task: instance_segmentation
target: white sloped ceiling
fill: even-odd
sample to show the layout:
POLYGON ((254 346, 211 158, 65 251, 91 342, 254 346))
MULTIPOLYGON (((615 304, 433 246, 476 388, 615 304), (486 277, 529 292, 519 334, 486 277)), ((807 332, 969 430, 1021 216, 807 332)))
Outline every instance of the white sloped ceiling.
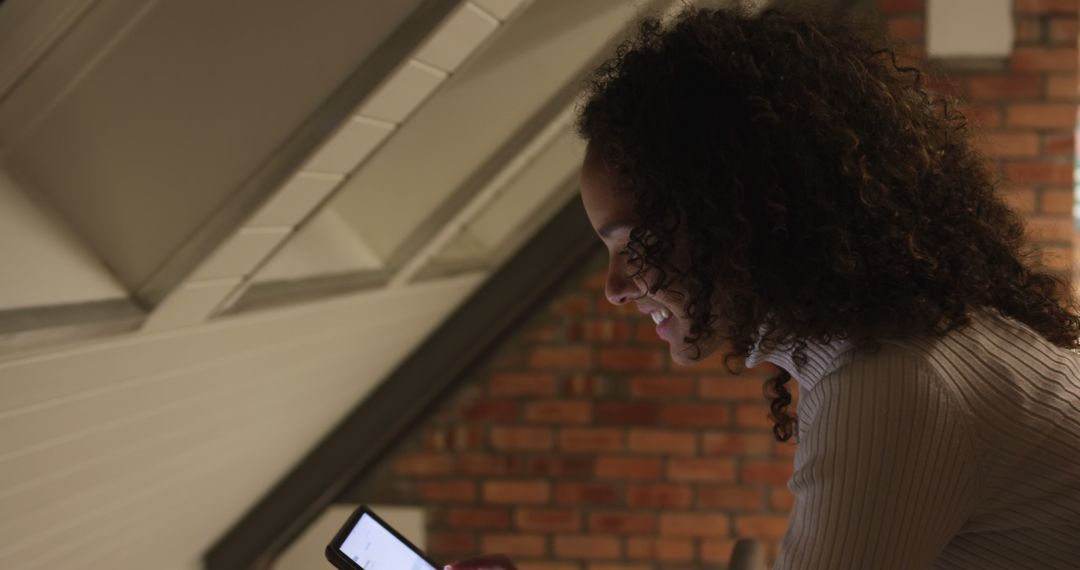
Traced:
POLYGON ((315 3, 286 0, 91 0, 67 3, 8 0, 0 5, 0 30, 20 29, 16 40, 0 35, 0 159, 18 182, 18 196, 47 206, 48 221, 12 225, 26 242, 0 244, 0 254, 26 267, 22 298, 6 283, 0 285, 0 330, 9 309, 61 311, 60 305, 129 297, 178 252, 202 252, 156 304, 145 307, 140 330, 59 340, 46 334, 33 347, 0 347, 0 568, 28 570, 60 566, 72 569, 199 568, 204 551, 253 504, 567 200, 576 199, 572 183, 583 149, 569 127, 572 85, 641 8, 667 4, 610 0, 461 0, 334 125, 321 125, 326 134, 213 250, 184 249, 273 156, 310 130, 310 120, 354 71, 370 62, 402 22, 439 0, 335 0, 315 3), (337 285, 331 296, 305 286, 340 275, 375 277, 337 285), (271 306, 243 300, 275 286, 282 292, 271 306))

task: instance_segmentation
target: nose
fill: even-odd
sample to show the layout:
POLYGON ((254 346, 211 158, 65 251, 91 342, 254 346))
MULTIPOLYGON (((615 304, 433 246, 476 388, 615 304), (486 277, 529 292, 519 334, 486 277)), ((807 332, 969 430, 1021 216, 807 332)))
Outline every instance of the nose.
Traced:
POLYGON ((605 295, 611 304, 620 305, 642 296, 643 291, 640 281, 629 276, 627 264, 621 261, 623 257, 613 257, 609 263, 607 277, 605 284, 605 295))

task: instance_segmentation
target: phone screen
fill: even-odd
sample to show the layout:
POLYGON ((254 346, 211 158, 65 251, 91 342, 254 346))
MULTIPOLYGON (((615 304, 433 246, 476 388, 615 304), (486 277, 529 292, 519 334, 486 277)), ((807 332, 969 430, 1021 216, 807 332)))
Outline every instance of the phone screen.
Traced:
POLYGON ((424 559, 368 513, 364 512, 351 531, 340 545, 339 550, 345 555, 365 570, 438 570, 424 559))

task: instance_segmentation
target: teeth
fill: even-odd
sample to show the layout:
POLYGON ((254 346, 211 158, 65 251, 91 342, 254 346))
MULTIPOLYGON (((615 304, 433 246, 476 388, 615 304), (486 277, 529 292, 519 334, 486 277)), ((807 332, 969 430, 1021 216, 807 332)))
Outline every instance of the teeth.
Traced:
POLYGON ((671 316, 669 312, 665 309, 661 309, 650 314, 651 317, 655 324, 658 324, 667 318, 671 316))

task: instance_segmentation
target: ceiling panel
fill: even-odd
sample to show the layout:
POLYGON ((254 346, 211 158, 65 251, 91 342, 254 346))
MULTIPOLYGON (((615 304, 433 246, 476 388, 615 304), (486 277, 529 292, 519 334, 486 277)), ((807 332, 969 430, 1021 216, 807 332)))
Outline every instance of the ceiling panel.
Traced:
POLYGON ((101 52, 71 71, 66 88, 50 94, 44 111, 32 124, 9 119, 0 135, 8 144, 7 164, 35 191, 47 196, 109 264, 129 289, 137 288, 282 144, 395 29, 422 0, 345 0, 311 3, 282 0, 161 0, 144 5, 132 22, 116 34, 101 52))

